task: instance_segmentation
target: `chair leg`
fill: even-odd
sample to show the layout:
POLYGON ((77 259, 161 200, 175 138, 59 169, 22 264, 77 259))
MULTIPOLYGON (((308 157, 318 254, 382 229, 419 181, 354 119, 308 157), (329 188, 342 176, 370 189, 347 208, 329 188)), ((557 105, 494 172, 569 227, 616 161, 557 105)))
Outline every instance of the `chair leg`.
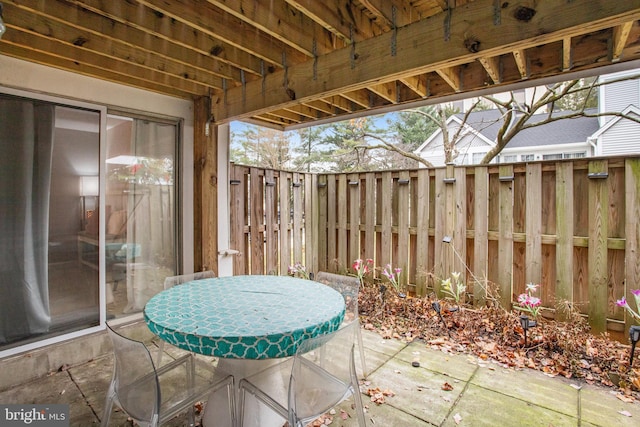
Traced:
POLYGON ((368 372, 366 368, 365 359, 365 353, 360 326, 358 324, 358 328, 356 330, 357 337, 358 343, 358 350, 360 355, 362 367, 363 374, 363 378, 367 378, 368 374, 368 372))
POLYGON ((160 367, 161 365, 161 361, 163 356, 164 350, 164 341, 162 340, 160 340, 158 346, 158 353, 156 363, 156 367, 160 367))
POLYGON ((101 427, 108 427, 112 410, 113 408, 114 399, 112 387, 111 385, 108 391, 107 396, 105 402, 105 406, 101 422, 101 427))

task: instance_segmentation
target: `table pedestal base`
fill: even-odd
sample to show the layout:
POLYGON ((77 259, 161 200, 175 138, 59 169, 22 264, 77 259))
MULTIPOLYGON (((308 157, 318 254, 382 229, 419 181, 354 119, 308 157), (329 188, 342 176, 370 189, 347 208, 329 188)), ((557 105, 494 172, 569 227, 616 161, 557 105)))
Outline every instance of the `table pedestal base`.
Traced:
MULTIPOLYGON (((280 359, 251 360, 247 359, 219 359, 218 366, 222 371, 233 375, 235 380, 236 416, 238 422, 240 418, 240 400, 239 383, 241 379, 250 376, 284 360, 280 359)), ((244 422, 242 427, 281 427, 285 424, 286 420, 264 405, 260 404, 252 395, 247 394, 245 399, 244 422)), ((231 420, 229 420, 226 389, 222 388, 211 394, 205 407, 202 419, 202 427, 232 427, 231 420)), ((273 380, 281 382, 283 378, 279 377, 273 380)))

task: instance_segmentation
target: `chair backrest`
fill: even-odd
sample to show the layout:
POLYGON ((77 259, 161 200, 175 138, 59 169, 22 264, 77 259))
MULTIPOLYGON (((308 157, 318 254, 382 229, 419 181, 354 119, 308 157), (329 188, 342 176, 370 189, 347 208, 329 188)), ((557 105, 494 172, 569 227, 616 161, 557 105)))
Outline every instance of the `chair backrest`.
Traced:
POLYGON ((144 343, 122 336, 107 325, 108 332, 113 344, 114 358, 114 372, 111 385, 118 404, 128 415, 139 423, 147 423, 151 424, 158 419, 161 402, 160 385, 151 355, 144 343))
POLYGON ((314 280, 323 284, 330 286, 341 294, 345 300, 346 310, 344 323, 349 323, 358 318, 358 296, 360 284, 360 280, 356 277, 342 275, 321 271, 315 275, 314 280))
POLYGON ((359 326, 357 322, 353 322, 331 333, 318 336, 304 341, 299 347, 295 355, 290 379, 289 394, 289 410, 296 414, 296 419, 302 419, 321 409, 318 405, 325 404, 327 410, 347 398, 353 393, 359 393, 354 361, 355 331, 359 326))
POLYGON ((174 276, 166 277, 164 283, 164 290, 168 289, 178 284, 179 284, 194 280, 197 280, 216 277, 215 276, 214 272, 210 270, 205 271, 197 272, 191 274, 187 274, 174 276))

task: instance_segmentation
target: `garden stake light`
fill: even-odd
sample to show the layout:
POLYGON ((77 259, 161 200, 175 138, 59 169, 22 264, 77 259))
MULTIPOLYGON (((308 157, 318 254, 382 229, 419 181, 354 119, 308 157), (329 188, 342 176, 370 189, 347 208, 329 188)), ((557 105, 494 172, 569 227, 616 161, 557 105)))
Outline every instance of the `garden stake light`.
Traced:
POLYGON ((432 302, 432 307, 436 312, 441 320, 447 332, 449 337, 451 338, 451 335, 445 320, 443 316, 442 316, 440 303, 437 301, 432 302))
POLYGON ((525 315, 521 315, 520 318, 520 322, 524 332, 524 342, 525 348, 527 345, 527 331, 530 327, 534 327, 537 326, 537 322, 535 320, 531 320, 525 315))
POLYGON ((635 348, 637 343, 640 339, 640 326, 639 326, 634 325, 630 327, 629 333, 629 337, 631 342, 631 346, 630 359, 629 366, 632 367, 635 348))

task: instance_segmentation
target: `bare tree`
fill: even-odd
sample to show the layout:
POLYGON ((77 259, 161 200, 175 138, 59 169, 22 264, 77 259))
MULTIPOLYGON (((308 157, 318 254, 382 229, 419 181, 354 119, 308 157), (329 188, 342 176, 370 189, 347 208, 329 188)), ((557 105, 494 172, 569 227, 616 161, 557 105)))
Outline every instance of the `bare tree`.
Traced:
MULTIPOLYGON (((540 97, 534 96, 530 102, 518 102, 514 93, 510 92, 509 100, 503 101, 493 96, 483 96, 467 110, 461 120, 461 125, 452 133, 447 121, 451 114, 446 114, 442 106, 438 106, 434 112, 412 109, 405 111, 421 115, 437 125, 442 134, 445 163, 453 162, 459 156, 458 144, 464 136, 465 126, 472 112, 487 108, 486 101, 499 110, 501 124, 496 139, 496 144, 481 160, 481 164, 488 164, 498 155, 517 134, 525 130, 557 121, 580 117, 599 117, 603 116, 620 117, 640 123, 640 116, 613 111, 596 113, 589 111, 594 105, 595 93, 600 86, 627 80, 639 79, 640 74, 603 82, 593 79, 586 80, 580 79, 554 84, 546 87, 540 97), (559 111, 555 108, 559 105, 565 107, 570 105, 574 111, 559 111), (537 119, 546 111, 546 116, 541 120, 537 119)), ((359 145, 358 149, 384 149, 395 152, 414 160, 428 167, 433 167, 431 163, 412 152, 409 152, 386 140, 374 135, 366 135, 380 143, 376 145, 359 145)))
POLYGON ((501 112, 502 125, 499 130, 496 139, 496 144, 484 157, 480 163, 487 164, 491 162, 517 134, 527 129, 540 126, 557 121, 580 117, 598 117, 607 116, 622 117, 640 124, 640 118, 635 115, 624 114, 620 112, 609 112, 591 113, 587 111, 588 105, 589 93, 594 91, 600 86, 631 79, 638 79, 639 75, 632 76, 600 83, 594 79, 592 84, 585 86, 581 84, 581 80, 573 80, 569 82, 558 83, 547 87, 545 91, 539 99, 528 104, 521 104, 517 102, 513 93, 508 101, 501 101, 494 97, 487 96, 483 98, 494 104, 501 112), (579 93, 584 93, 583 102, 577 105, 578 109, 574 111, 565 111, 559 112, 555 110, 555 104, 566 97, 579 93), (535 122, 531 121, 532 117, 546 108, 548 112, 544 119, 535 122))

